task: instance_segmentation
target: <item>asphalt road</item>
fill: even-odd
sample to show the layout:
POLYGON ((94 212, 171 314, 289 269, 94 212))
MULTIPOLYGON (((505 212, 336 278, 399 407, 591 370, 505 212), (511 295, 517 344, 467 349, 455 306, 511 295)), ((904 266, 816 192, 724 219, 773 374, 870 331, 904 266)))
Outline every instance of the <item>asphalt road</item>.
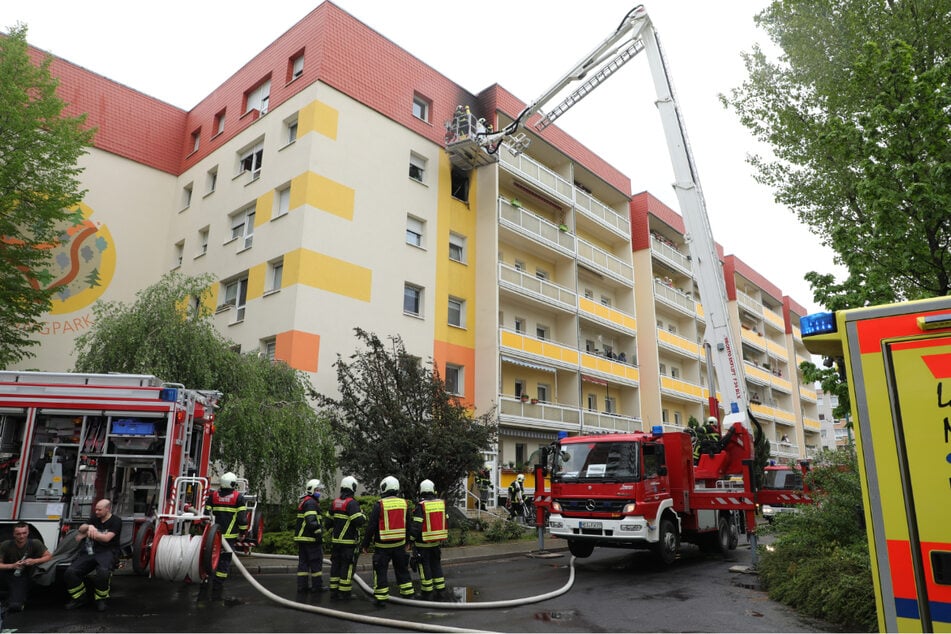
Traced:
MULTIPOLYGON (((375 608, 367 597, 355 589, 357 598, 343 605, 332 602, 326 594, 306 597, 303 603, 325 609, 428 626, 508 632, 832 632, 828 626, 802 619, 791 610, 768 599, 757 587, 756 576, 731 571, 731 567, 750 563, 750 548, 744 544, 727 558, 703 554, 689 545, 671 568, 665 569, 647 552, 598 549, 592 557, 576 561, 575 585, 564 595, 538 603, 508 608, 454 610, 443 604, 422 608, 392 604, 384 609, 375 608)), ((405 631, 377 624, 355 622, 287 607, 262 593, 233 569, 226 590, 225 602, 197 603, 197 586, 128 575, 115 575, 109 611, 101 614, 89 607, 74 611, 64 611, 65 593, 60 585, 34 597, 25 612, 5 615, 2 628, 34 632, 351 632, 405 631)), ((563 586, 569 578, 569 555, 552 558, 517 557, 447 566, 446 575, 455 602, 480 602, 510 599, 550 592, 563 586)), ((294 574, 262 574, 254 578, 268 591, 286 600, 296 600, 294 574)), ((371 575, 363 572, 363 578, 370 582, 371 575)))

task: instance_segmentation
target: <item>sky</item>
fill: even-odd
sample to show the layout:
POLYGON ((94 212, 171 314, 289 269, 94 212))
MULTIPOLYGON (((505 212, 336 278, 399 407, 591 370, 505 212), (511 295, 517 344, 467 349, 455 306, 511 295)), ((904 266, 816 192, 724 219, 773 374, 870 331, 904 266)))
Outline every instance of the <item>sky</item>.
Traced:
MULTIPOLYGON (((833 264, 833 255, 788 209, 775 203, 770 189, 756 183, 746 156, 767 153, 717 98, 741 85, 746 76, 741 55, 757 42, 772 51, 766 34, 755 27, 752 17, 770 3, 766 0, 716 2, 709 0, 649 0, 644 3, 662 43, 696 163, 715 240, 811 312, 819 310, 803 274, 811 270, 842 275, 842 269, 833 264)), ((0 4, 0 29, 7 31, 18 22, 27 24, 30 44, 170 104, 189 109, 320 4, 320 0, 297 0, 216 2, 168 0, 158 3, 132 3, 127 0, 6 0, 0 4)), ((636 2, 632 0, 483 0, 467 4, 433 0, 335 0, 335 4, 474 94, 496 82, 527 103, 538 97, 609 36, 636 2)), ((646 190, 679 212, 672 186, 673 175, 647 62, 643 55, 634 59, 558 121, 559 126, 630 178, 633 193, 646 190)))

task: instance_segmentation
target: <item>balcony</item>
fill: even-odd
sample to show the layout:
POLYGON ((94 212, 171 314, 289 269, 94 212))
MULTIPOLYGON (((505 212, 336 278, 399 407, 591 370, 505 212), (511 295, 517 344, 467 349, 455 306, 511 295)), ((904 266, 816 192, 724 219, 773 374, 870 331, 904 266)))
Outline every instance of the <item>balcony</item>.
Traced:
POLYGON ((634 316, 614 308, 597 303, 585 297, 578 297, 578 308, 585 316, 610 328, 632 336, 636 335, 636 320, 634 316))
POLYGON ((763 312, 766 322, 782 332, 785 332, 785 323, 782 316, 769 309, 764 307, 763 312))
POLYGON ((586 352, 580 352, 580 365, 583 372, 611 381, 624 385, 635 386, 639 385, 639 369, 632 365, 586 352))
POLYGON ((581 433, 605 432, 628 433, 636 431, 643 431, 643 422, 639 418, 612 413, 608 413, 586 410, 582 410, 582 426, 581 433))
POLYGON ((576 249, 574 235, 560 230, 556 225, 519 206, 514 206, 507 199, 499 198, 499 220, 500 226, 507 227, 516 233, 548 247, 569 258, 574 258, 576 249))
POLYGON ((577 295, 572 291, 531 274, 500 262, 499 267, 499 286, 507 289, 542 302, 547 306, 566 311, 573 312, 577 304, 577 295))
POLYGON ((698 315, 698 307, 697 303, 692 297, 681 291, 665 284, 655 278, 654 285, 654 294, 656 299, 660 299, 665 303, 684 312, 692 317, 698 315))
POLYGON ((792 393, 792 386, 791 382, 785 379, 774 374, 770 378, 770 383, 772 388, 790 394, 792 393))
POLYGON ((765 386, 770 384, 770 379, 772 375, 767 371, 755 366, 755 364, 749 361, 744 361, 744 370, 748 381, 757 385, 765 386))
POLYGON ((800 396, 804 399, 815 403, 818 402, 816 390, 801 386, 800 389, 800 396))
POLYGON ((696 359, 700 357, 700 345, 697 343, 679 335, 663 330, 657 330, 657 336, 659 345, 665 349, 670 350, 691 358, 696 359))
POLYGON ((736 295, 738 304, 743 308, 753 315, 759 317, 763 317, 763 305, 758 301, 752 297, 741 291, 737 290, 736 295))
POLYGON ((546 402, 539 402, 535 404, 524 402, 511 396, 499 395, 499 415, 500 423, 511 424, 558 431, 579 431, 580 425, 580 410, 576 407, 568 407, 546 402))
POLYGON ((766 339, 766 343, 767 349, 772 355, 784 361, 788 361, 788 352, 784 346, 774 342, 772 340, 766 339))
POLYGON ((500 348, 503 353, 507 351, 518 353, 549 365, 553 367, 576 371, 578 367, 580 354, 577 349, 548 340, 544 340, 521 333, 506 329, 500 329, 500 348))
POLYGON ((688 382, 683 380, 662 375, 660 379, 662 394, 675 397, 693 402, 705 402, 710 394, 704 386, 688 382))
POLYGON ((511 152, 503 148, 497 154, 500 165, 510 172, 519 176, 545 192, 556 197, 567 206, 574 205, 574 185, 548 168, 542 165, 524 154, 513 156, 511 152))
POLYGON ((630 288, 633 288, 633 266, 586 241, 578 237, 577 242, 577 254, 580 261, 595 270, 630 288))
POLYGON ((661 241, 653 235, 651 237, 651 245, 652 253, 667 264, 673 268, 688 276, 692 276, 692 271, 688 257, 672 246, 661 241))
POLYGON ((767 344, 764 336, 744 326, 741 329, 742 342, 751 346, 763 352, 767 351, 767 344))
POLYGON ((599 225, 607 229, 619 237, 629 240, 631 233, 630 221, 629 217, 618 213, 587 193, 575 188, 575 206, 581 215, 589 218, 599 225))

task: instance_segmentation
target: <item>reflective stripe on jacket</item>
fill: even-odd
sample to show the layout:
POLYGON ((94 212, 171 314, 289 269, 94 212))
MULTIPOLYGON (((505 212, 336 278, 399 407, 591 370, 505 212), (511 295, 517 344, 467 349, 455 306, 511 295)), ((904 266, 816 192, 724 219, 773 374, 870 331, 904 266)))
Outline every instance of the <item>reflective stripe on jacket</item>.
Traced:
POLYGON ((238 538, 240 532, 247 531, 248 525, 246 502, 242 494, 238 491, 233 489, 224 494, 222 490, 212 491, 208 498, 205 509, 213 514, 216 524, 220 527, 223 538, 228 539, 238 538))
POLYGON ((333 501, 331 512, 333 523, 331 538, 332 544, 357 544, 359 538, 358 527, 364 523, 365 517, 361 510, 359 504, 351 497, 346 498, 337 498, 333 501))
POLYGON ((392 546, 399 542, 405 542, 406 536, 406 525, 407 503, 405 499, 397 497, 387 497, 379 500, 380 512, 378 531, 378 541, 387 546, 392 546))
POLYGON ((302 497, 298 506, 297 511, 295 530, 294 541, 313 543, 319 541, 321 534, 321 529, 318 516, 319 508, 319 501, 312 494, 308 494, 302 497))
POLYGON ((438 543, 448 538, 448 531, 446 523, 445 504, 443 500, 439 499, 421 500, 420 505, 422 508, 422 526, 421 539, 423 543, 438 543))

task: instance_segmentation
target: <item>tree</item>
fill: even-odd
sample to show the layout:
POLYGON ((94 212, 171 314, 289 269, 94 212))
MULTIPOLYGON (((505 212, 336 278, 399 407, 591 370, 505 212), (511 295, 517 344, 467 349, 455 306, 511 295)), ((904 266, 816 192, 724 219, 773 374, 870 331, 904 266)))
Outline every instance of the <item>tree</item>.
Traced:
POLYGON ((327 421, 319 417, 311 402, 315 394, 307 377, 281 362, 272 362, 254 353, 240 354, 233 351, 234 344, 220 335, 212 323, 210 305, 205 301, 213 280, 210 276, 188 277, 171 272, 155 284, 139 292, 133 305, 100 301, 93 304, 94 327, 76 339, 77 372, 116 372, 149 374, 196 389, 213 389, 223 392, 222 405, 216 416, 216 436, 212 446, 213 456, 224 469, 240 471, 263 500, 287 501, 294 499, 307 479, 317 477, 329 480, 335 468, 333 443, 327 421))
POLYGON ((348 362, 339 357, 335 363, 340 398, 322 397, 340 448, 339 462, 344 473, 352 473, 372 492, 384 477, 391 475, 399 479, 404 494, 412 495, 423 478, 432 480, 443 497, 452 502, 462 494, 461 482, 465 475, 482 467, 484 463, 483 452, 489 450, 496 437, 496 423, 493 411, 474 419, 446 388, 437 371, 406 351, 401 337, 389 337, 390 348, 374 334, 355 327, 355 336, 366 349, 355 352, 348 362))
POLYGON ((790 207, 835 254, 835 261, 845 267, 849 276, 839 283, 832 275, 813 271, 807 274, 816 301, 833 310, 943 295, 951 292, 951 144, 947 143, 951 119, 951 29, 946 28, 951 0, 778 0, 754 18, 781 50, 778 60, 771 60, 758 46, 744 56, 749 78, 722 101, 738 113, 741 123, 772 149, 773 157, 750 156, 757 180, 773 189, 777 202, 790 207))
POLYGON ((95 131, 85 128, 85 115, 70 117, 62 115, 66 104, 55 94, 58 83, 50 74, 50 56, 37 66, 31 61, 26 40, 27 26, 18 24, 5 36, 0 35, 0 368, 34 355, 30 348, 40 343, 31 336, 44 326, 39 318, 50 310, 52 297, 56 290, 51 269, 51 249, 63 229, 82 220, 77 208, 85 193, 79 187, 77 162, 91 142, 95 131))

